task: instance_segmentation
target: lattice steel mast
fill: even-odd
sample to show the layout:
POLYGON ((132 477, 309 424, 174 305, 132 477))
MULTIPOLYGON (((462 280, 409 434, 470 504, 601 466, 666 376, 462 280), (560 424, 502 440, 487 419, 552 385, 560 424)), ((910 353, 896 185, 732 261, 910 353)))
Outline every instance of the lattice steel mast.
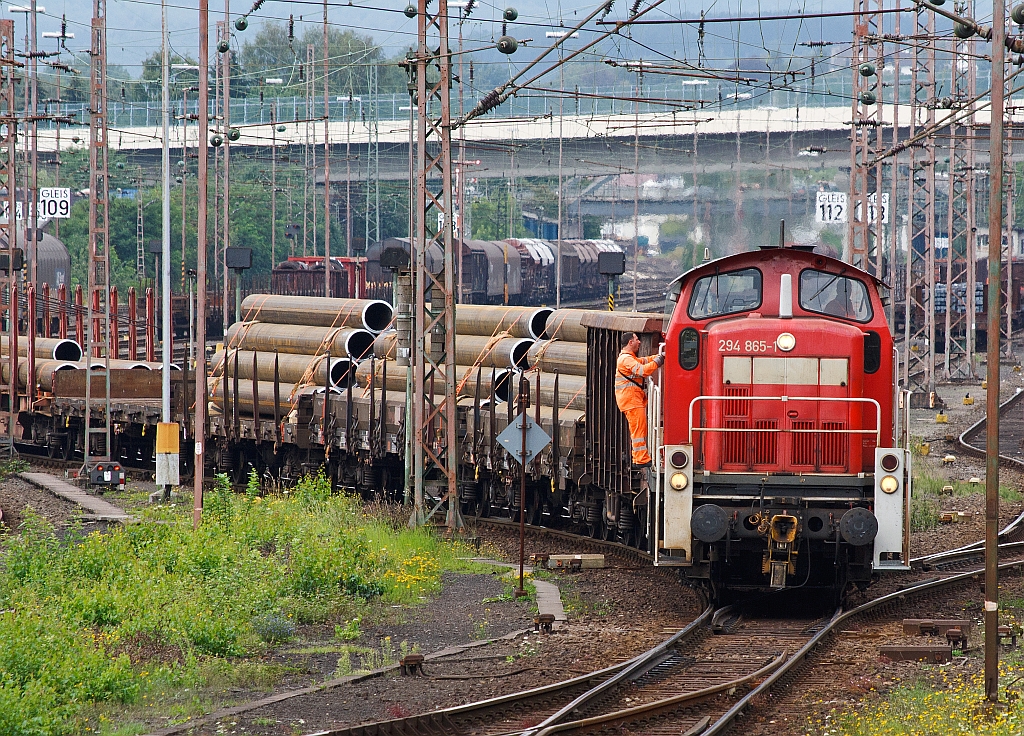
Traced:
MULTIPOLYGON (((908 204, 910 232, 906 266, 906 292, 904 316, 904 347, 902 380, 905 389, 912 392, 912 405, 928 405, 935 388, 935 364, 934 259, 935 215, 934 204, 935 182, 935 156, 934 137, 928 136, 910 147, 908 204)), ((935 121, 934 93, 935 87, 935 47, 930 41, 935 36, 935 19, 933 13, 918 6, 915 17, 912 71, 911 80, 912 92, 909 136, 913 138, 921 127, 933 128, 935 121)))
POLYGON ((6 295, 6 312, 7 352, 9 364, 8 395, 10 404, 7 429, 8 451, 14 453, 14 435, 18 414, 17 390, 18 382, 18 360, 17 327, 18 311, 17 284, 18 272, 13 268, 16 239, 16 208, 15 147, 18 121, 15 99, 16 69, 21 65, 14 59, 14 20, 0 20, 0 185, 6 217, 0 219, 0 237, 7 256, 7 269, 4 280, 6 295))
MULTIPOLYGON (((958 111, 969 105, 968 116, 953 120, 949 126, 949 151, 947 221, 948 246, 946 254, 943 376, 945 380, 975 377, 973 364, 975 315, 975 250, 976 228, 975 203, 975 135, 973 105, 976 84, 973 41, 954 37, 951 49, 951 83, 950 96, 942 100, 944 108, 958 111)), ((973 18, 972 2, 962 2, 955 6, 955 13, 973 18)))
POLYGON ((446 523, 451 530, 464 527, 458 508, 455 379, 455 346, 454 301, 456 278, 454 252, 450 90, 451 78, 447 0, 439 0, 434 12, 425 0, 417 0, 418 45, 409 66, 417 94, 418 124, 415 163, 415 226, 412 233, 414 306, 413 315, 413 409, 412 424, 414 508, 413 523, 424 523, 447 502, 446 523), (431 272, 427 253, 435 247, 443 252, 443 266, 437 274, 431 272), (428 498, 433 505, 429 510, 424 506, 428 498))
POLYGON ((104 357, 103 426, 93 428, 91 420, 95 397, 92 391, 92 374, 89 370, 85 384, 85 412, 83 445, 83 472, 88 473, 91 469, 93 454, 91 435, 103 436, 102 452, 97 451, 95 459, 108 460, 111 451, 110 398, 110 342, 107 338, 111 325, 109 262, 107 108, 106 69, 106 0, 94 0, 94 13, 91 26, 90 75, 90 171, 88 285, 85 359, 91 362, 93 357, 104 357))
POLYGON ((377 97, 378 91, 378 76, 376 64, 368 64, 367 69, 367 94, 368 102, 363 109, 368 134, 366 183, 365 190, 366 204, 364 249, 368 249, 371 244, 381 240, 379 200, 380 196, 379 173, 379 109, 377 97))
POLYGON ((853 84, 850 188, 848 202, 848 261, 856 267, 875 272, 881 278, 881 241, 878 228, 881 219, 868 199, 877 198, 880 192, 882 164, 871 167, 870 162, 884 146, 882 138, 882 66, 884 59, 882 36, 882 0, 855 0, 855 11, 859 13, 855 20, 852 52, 853 72, 853 84))

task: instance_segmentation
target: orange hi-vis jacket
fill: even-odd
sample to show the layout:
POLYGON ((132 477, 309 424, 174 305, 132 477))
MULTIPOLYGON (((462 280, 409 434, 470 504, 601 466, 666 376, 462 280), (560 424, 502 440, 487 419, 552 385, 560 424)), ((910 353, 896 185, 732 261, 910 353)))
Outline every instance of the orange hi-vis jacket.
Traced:
POLYGON ((647 408, 647 398, 644 386, 644 379, 654 374, 659 366, 655 360, 655 356, 637 357, 627 349, 623 349, 618 356, 616 368, 615 389, 616 402, 619 410, 623 412, 639 408, 647 408))

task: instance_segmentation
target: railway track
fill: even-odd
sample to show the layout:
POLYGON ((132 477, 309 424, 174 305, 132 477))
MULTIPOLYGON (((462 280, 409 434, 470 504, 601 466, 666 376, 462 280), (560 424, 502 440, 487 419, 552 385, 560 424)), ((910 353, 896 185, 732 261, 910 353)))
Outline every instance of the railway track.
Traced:
MULTIPOLYGON (((728 732, 737 718, 756 699, 789 686, 808 666, 808 655, 827 646, 833 635, 859 621, 891 620, 905 603, 943 597, 958 586, 974 584, 983 569, 975 569, 919 582, 846 611, 838 610, 830 616, 778 619, 748 616, 741 608, 707 609, 693 622, 657 646, 632 659, 587 675, 547 686, 416 716, 319 732, 313 736, 368 736, 390 732, 413 736, 441 734, 483 736, 550 736, 554 734, 608 733, 661 734, 716 736, 728 732), (533 723, 522 722, 525 713, 533 723)), ((1001 570, 1024 568, 1024 557, 1000 565, 1001 570)))
MULTIPOLYGON (((637 297, 637 310, 642 312, 654 308, 659 312, 664 308, 666 285, 656 287, 638 288, 637 297)), ((607 296, 595 297, 596 298, 568 301, 564 300, 561 306, 566 308, 603 310, 607 308, 607 296)), ((616 297, 616 308, 621 310, 632 309, 632 291, 631 282, 624 282, 616 297)))
MULTIPOLYGON (((1024 406, 1020 406, 1024 398, 1024 391, 1019 390, 999 407, 999 460, 1003 465, 1024 470, 1024 406)), ((984 416, 959 435, 958 443, 962 449, 972 455, 984 458, 986 454, 984 445, 987 422, 984 416)))

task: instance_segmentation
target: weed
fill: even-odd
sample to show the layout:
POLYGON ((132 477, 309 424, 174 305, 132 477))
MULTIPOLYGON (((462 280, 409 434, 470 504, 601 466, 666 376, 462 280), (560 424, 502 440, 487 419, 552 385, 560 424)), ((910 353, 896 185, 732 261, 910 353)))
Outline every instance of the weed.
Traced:
MULTIPOLYGON (((971 483, 960 480, 952 480, 938 477, 926 472, 914 476, 912 489, 913 495, 942 496, 944 487, 952 487, 952 496, 961 496, 980 495, 985 493, 985 483, 971 483)), ((1022 499, 1021 492, 1012 487, 1001 484, 999 488, 999 494, 1001 501, 1014 502, 1022 499)))
POLYGON ((269 644, 280 644, 291 640, 295 636, 296 628, 294 621, 289 617, 276 613, 270 613, 254 617, 252 623, 256 634, 265 642, 269 644))
MULTIPOLYGON (((208 703, 198 701, 195 691, 232 673, 250 688, 270 687, 284 672, 259 667, 251 657, 294 635, 297 623, 347 621, 341 632, 359 635, 351 613, 367 599, 378 597, 395 604, 414 600, 439 589, 442 570, 459 566, 460 547, 444 544, 424 529, 396 528, 361 514, 355 499, 331 494, 326 476, 319 474, 301 482, 292 494, 262 495, 252 477, 244 495, 234 493, 226 476, 220 476, 206 499, 204 522, 195 532, 187 521, 192 510, 184 505, 138 509, 139 523, 89 535, 73 528, 61 540, 42 518, 27 512, 21 534, 0 539, 0 680, 0 734, 62 736, 99 727, 83 720, 107 709, 148 707, 161 696, 161 715, 185 720, 208 703)), ((391 664, 397 655, 393 646, 378 653, 379 662, 391 664)))
POLYGON ((563 599, 566 613, 580 615, 590 615, 603 616, 608 615, 611 611, 611 605, 605 600, 599 600, 589 601, 585 599, 578 593, 573 592, 562 597, 563 599))
POLYGON ((338 659, 334 676, 336 678, 345 677, 351 675, 353 672, 351 653, 346 649, 338 659))
POLYGON ((30 464, 18 457, 15 457, 0 463, 0 478, 6 478, 10 476, 30 470, 30 464))
MULTIPOLYGON (((474 623, 473 628, 473 640, 483 640, 488 638, 489 623, 485 618, 474 623)), ((469 616, 472 621, 472 613, 469 616)))
POLYGON ((911 518, 910 523, 912 531, 927 531, 935 528, 938 524, 940 510, 938 502, 928 497, 921 495, 913 495, 911 499, 911 518))
POLYGON ((512 663, 519 659, 536 655, 539 650, 537 646, 527 638, 524 638, 520 643, 518 650, 515 654, 506 656, 506 662, 512 663))
POLYGON ((359 638, 361 634, 360 627, 360 618, 356 617, 340 625, 335 625, 334 630, 335 638, 342 641, 353 641, 359 638))

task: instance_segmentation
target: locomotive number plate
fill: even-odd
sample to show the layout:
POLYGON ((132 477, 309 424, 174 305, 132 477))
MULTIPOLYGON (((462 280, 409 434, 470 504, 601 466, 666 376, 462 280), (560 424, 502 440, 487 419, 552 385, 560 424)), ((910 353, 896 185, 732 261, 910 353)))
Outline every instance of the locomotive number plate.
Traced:
POLYGON ((740 352, 741 350, 748 353, 762 353, 775 351, 775 345, 764 340, 746 340, 746 341, 726 339, 719 339, 719 352, 740 352))

